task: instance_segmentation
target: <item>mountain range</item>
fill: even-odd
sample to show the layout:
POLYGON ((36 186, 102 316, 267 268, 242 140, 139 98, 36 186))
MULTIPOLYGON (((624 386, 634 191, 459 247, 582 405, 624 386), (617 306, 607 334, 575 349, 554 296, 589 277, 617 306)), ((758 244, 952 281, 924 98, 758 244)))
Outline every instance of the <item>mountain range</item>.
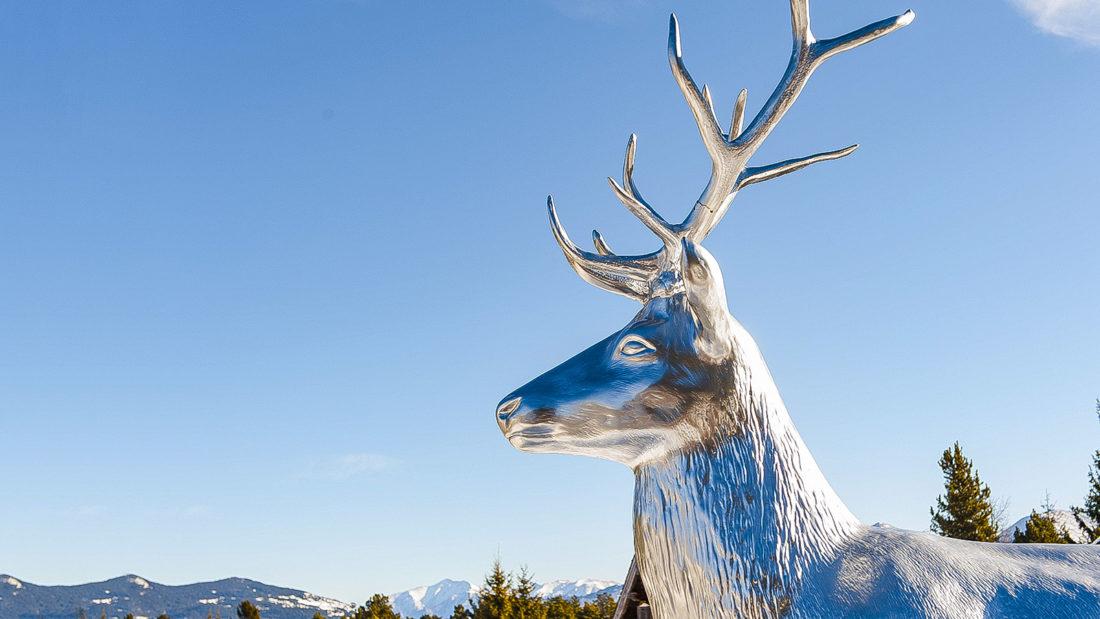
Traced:
MULTIPOLYGON (((340 617, 360 604, 331 599, 300 590, 270 585, 242 578, 234 578, 176 586, 157 583, 135 575, 128 575, 101 582, 78 585, 43 586, 23 581, 8 575, 0 575, 0 619, 78 619, 82 610, 87 619, 97 619, 104 615, 110 619, 121 619, 131 612, 137 619, 158 617, 163 612, 176 619, 234 618, 237 605, 244 600, 250 600, 258 606, 264 619, 311 619, 317 611, 328 617, 340 617)), ((437 583, 391 594, 390 598, 395 609, 404 616, 417 618, 427 613, 449 618, 455 604, 468 605, 479 589, 467 581, 444 580, 437 583)), ((573 581, 554 581, 539 586, 538 593, 544 597, 577 597, 583 601, 592 600, 602 592, 617 597, 622 585, 611 581, 584 579, 573 581)))
MULTIPOLYGON (((475 598, 479 588, 466 581, 445 580, 432 585, 420 587, 389 595, 395 610, 404 616, 417 617, 426 614, 433 614, 443 617, 449 617, 455 605, 462 604, 468 608, 470 599, 475 598)), ((620 583, 612 581, 589 579, 583 579, 575 581, 561 580, 552 581, 538 586, 535 593, 544 598, 559 596, 566 598, 576 597, 582 602, 594 600, 599 594, 607 594, 617 599, 622 587, 620 583)))

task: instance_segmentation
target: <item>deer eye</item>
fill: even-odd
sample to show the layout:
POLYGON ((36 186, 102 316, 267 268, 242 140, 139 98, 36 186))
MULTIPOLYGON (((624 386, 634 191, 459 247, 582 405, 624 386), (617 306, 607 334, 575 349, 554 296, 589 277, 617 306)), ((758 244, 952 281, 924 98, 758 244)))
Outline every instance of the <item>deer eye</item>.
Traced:
POLYGON ((629 358, 635 358, 647 356, 656 352, 656 348, 649 342, 643 338, 635 335, 629 335, 620 342, 618 352, 621 356, 629 358))

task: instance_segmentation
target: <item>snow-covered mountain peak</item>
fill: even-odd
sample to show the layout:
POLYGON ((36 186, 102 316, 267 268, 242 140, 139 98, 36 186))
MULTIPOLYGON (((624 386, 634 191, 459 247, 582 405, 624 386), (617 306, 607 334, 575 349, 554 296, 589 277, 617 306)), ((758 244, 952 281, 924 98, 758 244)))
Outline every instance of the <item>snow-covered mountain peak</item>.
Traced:
MULTIPOLYGON (((460 604, 469 607, 469 601, 476 597, 480 588, 466 581, 445 579, 431 585, 425 585, 389 595, 394 610, 405 616, 417 617, 426 614, 433 614, 444 617, 450 616, 455 606, 460 604)), ((605 593, 617 598, 622 585, 615 581, 592 579, 558 580, 535 586, 535 594, 540 597, 549 598, 559 596, 566 598, 576 597, 582 601, 590 601, 595 599, 598 594, 605 593)))
POLYGON ((614 581, 594 579, 581 579, 576 581, 562 580, 551 581, 540 586, 536 591, 537 596, 545 598, 560 596, 564 598, 576 597, 583 598, 597 594, 609 588, 615 587, 620 584, 614 581))
POLYGON ((434 584, 416 587, 402 592, 394 593, 390 595, 391 602, 395 610, 403 615, 412 616, 419 616, 423 614, 436 614, 442 616, 450 616, 455 606, 460 604, 468 606, 470 598, 475 596, 478 589, 468 582, 445 579, 434 584))

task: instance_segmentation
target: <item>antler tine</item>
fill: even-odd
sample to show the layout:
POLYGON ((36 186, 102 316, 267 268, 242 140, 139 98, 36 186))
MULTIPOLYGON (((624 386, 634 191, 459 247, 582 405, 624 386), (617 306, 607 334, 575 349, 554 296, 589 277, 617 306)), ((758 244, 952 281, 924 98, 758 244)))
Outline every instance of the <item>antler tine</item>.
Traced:
POLYGON ((657 252, 640 256, 621 256, 596 254, 582 250, 572 242, 558 218, 552 197, 548 195, 547 206, 552 231, 557 242, 570 265, 582 279, 600 288, 643 302, 647 299, 650 291, 648 282, 657 271, 657 252))
POLYGON ((744 120, 745 108, 747 100, 747 89, 742 89, 739 93, 735 105, 729 133, 729 139, 734 140, 741 134, 744 120))
POLYGON ((706 148, 713 154, 727 146, 726 137, 718 124, 709 95, 709 90, 701 92, 683 62, 678 21, 674 13, 670 17, 668 48, 668 58, 675 78, 694 116, 706 148))
POLYGON ((592 232, 592 236, 593 244, 598 254, 602 256, 613 256, 615 255, 598 231, 594 229, 592 232))
POLYGON ((911 23, 916 15, 912 11, 874 23, 839 37, 817 41, 811 31, 808 0, 790 0, 793 41, 792 55, 785 74, 767 101, 744 131, 740 131, 744 97, 738 98, 728 140, 714 140, 713 132, 721 134, 702 112, 712 110, 695 88, 680 59, 678 25, 673 17, 670 35, 670 60, 674 60, 673 72, 694 114, 713 162, 711 179, 692 212, 677 228, 683 230, 695 242, 701 241, 723 216, 740 188, 789 173, 818 162, 836 159, 855 151, 855 146, 759 167, 746 167, 747 163, 797 99, 812 73, 827 58, 877 39, 911 23))
POLYGON ((738 190, 749 185, 769 180, 799 170, 812 164, 841 158, 850 154, 857 149, 859 145, 852 145, 845 148, 804 157, 784 161, 764 166, 746 168, 734 190, 738 190))
POLYGON ((623 182, 621 187, 613 178, 608 177, 608 182, 619 201, 638 218, 668 246, 679 242, 678 237, 670 224, 663 219, 640 195, 633 179, 633 172, 637 141, 636 134, 631 134, 624 159, 623 182))

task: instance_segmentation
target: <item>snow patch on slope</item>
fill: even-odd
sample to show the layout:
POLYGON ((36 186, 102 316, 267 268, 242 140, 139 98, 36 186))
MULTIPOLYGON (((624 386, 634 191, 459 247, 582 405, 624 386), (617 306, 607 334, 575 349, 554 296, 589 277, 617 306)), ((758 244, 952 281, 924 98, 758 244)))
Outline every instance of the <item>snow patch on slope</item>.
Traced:
POLYGON ((583 599, 587 597, 602 592, 607 589, 617 586, 621 583, 606 580, 590 579, 583 579, 575 581, 559 580, 551 581, 540 586, 536 592, 540 597, 547 598, 558 596, 565 598, 576 597, 583 599))

